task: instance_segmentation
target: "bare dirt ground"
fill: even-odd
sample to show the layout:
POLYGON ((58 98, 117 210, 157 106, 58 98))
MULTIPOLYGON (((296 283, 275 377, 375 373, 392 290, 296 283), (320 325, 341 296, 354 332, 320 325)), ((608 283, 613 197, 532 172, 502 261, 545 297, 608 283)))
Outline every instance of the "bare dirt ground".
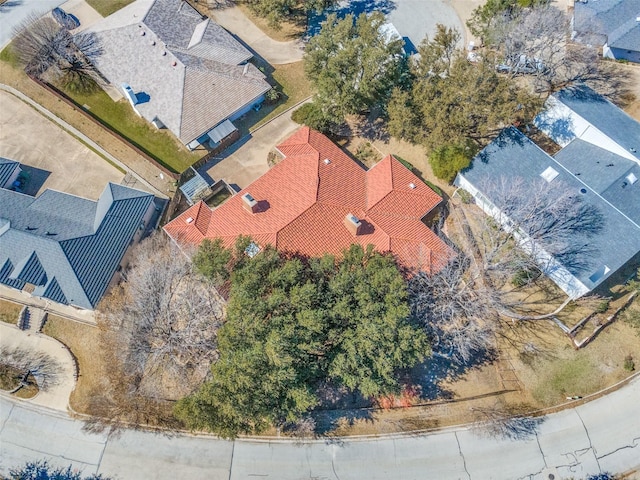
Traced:
POLYGON ((117 169, 76 139, 13 95, 5 92, 0 93, 0 155, 20 162, 30 177, 26 185, 25 193, 36 195, 48 188, 96 200, 109 182, 120 183, 124 177, 124 173, 117 169))
POLYGON ((619 68, 630 74, 630 90, 635 96, 635 100, 625 107, 624 110, 631 116, 640 122, 640 65, 632 65, 618 64, 619 68))

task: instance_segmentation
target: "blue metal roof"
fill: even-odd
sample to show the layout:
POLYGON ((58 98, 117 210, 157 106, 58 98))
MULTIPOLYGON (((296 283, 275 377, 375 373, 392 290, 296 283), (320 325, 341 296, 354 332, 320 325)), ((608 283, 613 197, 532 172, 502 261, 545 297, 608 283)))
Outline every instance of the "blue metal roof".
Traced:
POLYGON ((0 188, 6 187, 10 187, 10 185, 6 185, 9 180, 13 175, 16 169, 19 168, 19 163, 15 161, 0 157, 0 188))
POLYGON ((63 303, 90 309, 94 308, 106 290, 119 264, 148 210, 153 207, 153 195, 130 188, 109 183, 97 202, 58 192, 47 190, 40 197, 35 198, 0 188, 0 215, 10 221, 10 228, 0 234, 0 283, 22 289, 26 280, 40 286, 34 290, 34 295, 39 295, 63 303))

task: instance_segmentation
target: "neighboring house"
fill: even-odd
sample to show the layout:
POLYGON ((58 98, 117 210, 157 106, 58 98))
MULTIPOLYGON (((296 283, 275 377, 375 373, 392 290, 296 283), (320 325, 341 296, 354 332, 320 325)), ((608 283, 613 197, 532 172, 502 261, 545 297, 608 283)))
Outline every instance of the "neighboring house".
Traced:
POLYGON ((16 182, 21 171, 21 169, 18 162, 1 157, 0 158, 0 188, 10 189, 14 186, 14 182, 16 182))
POLYGON ((593 45, 602 46, 604 58, 619 59, 640 63, 640 0, 575 0, 573 23, 573 36, 576 40, 593 45))
POLYGON ((491 193, 486 186, 486 179, 499 177, 520 178, 529 183, 540 181, 541 177, 548 181, 561 182, 580 193, 584 201, 595 206, 604 215, 604 225, 601 231, 590 239, 590 244, 598 253, 597 258, 584 259, 583 263, 588 269, 564 265, 556 261, 549 262, 542 270, 572 298, 577 298, 591 291, 628 263, 640 262, 640 134, 640 124, 598 94, 585 87, 576 87, 556 93, 547 101, 547 109, 536 118, 536 124, 563 148, 552 158, 515 128, 508 128, 476 157, 469 168, 461 172, 454 183, 470 192, 485 212, 490 212, 493 205, 491 193))
MULTIPOLYGON (((0 187, 0 283, 58 303, 93 310, 104 294, 122 264, 128 247, 140 239, 155 212, 154 196, 131 188, 109 183, 97 201, 93 201, 53 190, 46 190, 36 198, 0 187)), ((5 161, 0 161, 0 172, 4 172, 5 161)))
POLYGON ((257 180, 213 211, 201 201, 163 227, 167 234, 180 245, 198 245, 205 238, 221 238, 225 246, 231 246, 239 235, 250 235, 259 248, 270 244, 279 250, 310 256, 317 256, 327 253, 338 255, 352 244, 373 245, 379 252, 392 252, 406 269, 434 272, 441 268, 454 253, 422 220, 426 216, 433 213, 443 199, 392 156, 388 156, 367 171, 321 134, 304 126, 276 148, 285 158, 257 180))
POLYGON ((138 0, 90 27, 85 33, 94 33, 103 51, 95 63, 101 74, 127 98, 136 112, 158 128, 167 128, 192 150, 202 143, 214 147, 236 130, 231 122, 260 104, 264 99, 264 94, 271 88, 262 72, 248 61, 253 57, 252 53, 223 28, 211 20, 202 16, 187 2, 180 0, 138 0))

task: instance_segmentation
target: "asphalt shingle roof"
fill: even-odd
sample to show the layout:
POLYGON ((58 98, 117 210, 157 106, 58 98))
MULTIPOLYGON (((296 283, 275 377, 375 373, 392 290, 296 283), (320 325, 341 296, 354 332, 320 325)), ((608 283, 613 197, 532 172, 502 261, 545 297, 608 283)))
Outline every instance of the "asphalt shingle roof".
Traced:
POLYGON ((271 88, 264 76, 254 65, 241 65, 253 56, 251 52, 220 26, 209 19, 204 18, 186 2, 179 0, 137 0, 87 29, 96 34, 103 50, 95 65, 109 81, 119 88, 123 82, 131 86, 139 101, 135 107, 148 122, 158 119, 182 141, 187 144, 196 139, 221 122, 254 102, 271 88))
POLYGON ((94 308, 106 290, 125 252, 145 215, 153 203, 153 196, 137 190, 109 183, 98 201, 94 202, 64 193, 46 190, 38 199, 0 188, 0 215, 10 228, 0 228, 0 282, 21 290, 27 282, 37 286, 32 294, 89 309, 94 308))
POLYGON ((185 244, 198 244, 205 238, 222 238, 226 246, 231 246, 239 235, 249 235, 261 245, 271 244, 280 250, 314 256, 330 253, 338 255, 351 244, 372 245, 380 252, 391 251, 404 266, 411 269, 418 268, 431 272, 440 268, 454 254, 447 245, 420 220, 443 200, 417 177, 391 156, 386 157, 370 170, 366 171, 323 135, 304 126, 276 148, 287 157, 246 188, 213 211, 201 201, 165 226, 165 230, 175 241, 185 244), (362 222, 361 233, 354 237, 343 223, 347 214, 355 215, 362 222), (244 209, 242 196, 247 192, 258 202, 259 212, 253 214, 244 209))
MULTIPOLYGON (((605 183, 595 182, 592 187, 590 180, 597 177, 599 171, 608 175, 606 166, 602 167, 594 163, 598 157, 587 159, 581 158, 578 166, 572 163, 576 155, 585 154, 580 150, 584 145, 578 142, 564 154, 558 153, 555 159, 549 156, 515 128, 511 127, 504 130, 497 138, 475 157, 470 167, 462 171, 460 175, 481 191, 490 201, 492 197, 488 180, 502 178, 521 178, 527 184, 541 181, 540 174, 550 167, 554 168, 559 174, 552 182, 563 182, 568 188, 580 193, 585 202, 595 206, 604 215, 604 225, 601 231, 589 239, 589 243, 599 254, 591 259, 588 265, 564 265, 568 270, 585 285, 591 289, 598 285, 589 279, 594 270, 605 264, 614 272, 640 251, 640 226, 631 219, 633 213, 625 203, 627 198, 637 198, 640 183, 622 188, 617 177, 607 189, 605 183), (609 188, 614 188, 608 194, 609 188)), ((611 179, 621 172, 612 170, 611 179)), ((625 159, 631 168, 635 168, 632 161, 625 159)), ((581 237, 575 241, 584 241, 581 237)))
POLYGON ((574 11, 574 29, 581 34, 589 34, 596 33, 602 35, 610 47, 640 51, 640 24, 635 20, 640 13, 640 0, 590 0, 586 2, 575 2, 574 11))

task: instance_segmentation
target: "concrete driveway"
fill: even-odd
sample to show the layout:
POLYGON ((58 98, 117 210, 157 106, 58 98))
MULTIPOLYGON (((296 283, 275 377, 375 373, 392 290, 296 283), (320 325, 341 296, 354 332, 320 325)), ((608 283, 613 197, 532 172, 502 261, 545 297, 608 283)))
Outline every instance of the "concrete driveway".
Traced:
POLYGON ((274 65, 291 63, 296 62, 301 60, 303 55, 302 42, 298 40, 286 42, 280 42, 272 39, 264 33, 252 22, 247 17, 238 7, 228 7, 216 11, 214 15, 214 20, 240 39, 269 63, 274 65))
POLYGON ((71 32, 76 33, 83 31, 102 19, 104 18, 84 0, 68 0, 60 6, 66 12, 75 16, 80 22, 80 26, 71 32))
POLYGON ((18 161, 24 165, 30 176, 25 192, 33 195, 42 192, 45 188, 49 188, 96 200, 108 182, 121 183, 124 174, 66 132, 13 95, 0 90, 0 156, 18 161))
POLYGON ((213 159, 199 169, 201 173, 205 173, 213 180, 223 179, 230 185, 244 188, 269 170, 267 159, 268 153, 278 144, 301 126, 291 120, 292 109, 254 131, 251 135, 245 136, 226 150, 219 156, 213 159))
POLYGON ((65 0, 6 0, 0 7, 0 51, 10 42, 13 35, 13 29, 17 26, 31 14, 36 14, 43 15, 54 8, 62 4, 65 0))
POLYGON ((636 376, 628 385, 594 401, 541 418, 535 430, 517 440, 482 436, 465 427, 444 429, 430 434, 413 434, 366 438, 323 439, 298 443, 271 438, 224 441, 211 436, 167 435, 143 431, 124 431, 119 435, 91 434, 84 431, 82 422, 0 396, 0 475, 28 460, 44 458, 58 465, 82 469, 84 475, 98 473, 123 480, 144 478, 163 479, 183 478, 217 480, 264 478, 283 480, 322 479, 356 480, 360 479, 445 480, 463 479, 510 480, 584 479, 591 474, 632 472, 640 468, 640 377, 636 376))

